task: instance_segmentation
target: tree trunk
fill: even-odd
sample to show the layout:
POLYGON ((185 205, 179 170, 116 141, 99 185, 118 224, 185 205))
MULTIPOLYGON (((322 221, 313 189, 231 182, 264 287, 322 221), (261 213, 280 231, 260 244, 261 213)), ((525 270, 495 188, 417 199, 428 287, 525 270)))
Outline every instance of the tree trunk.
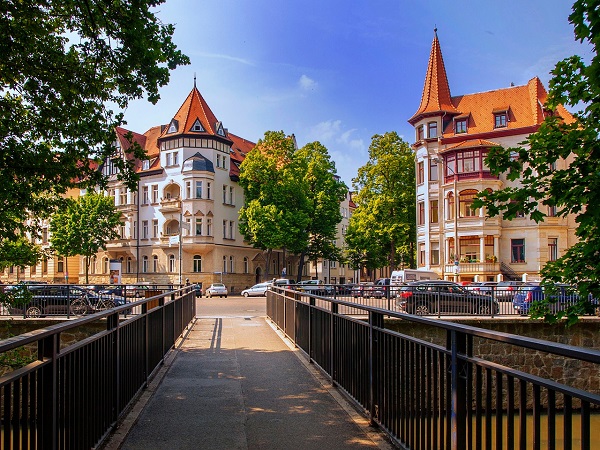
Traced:
POLYGON ((298 267, 298 271, 297 275, 296 282, 298 282, 302 280, 302 275, 303 269, 305 262, 304 263, 305 253, 307 252, 304 251, 302 252, 301 252, 299 256, 298 267))
POLYGON ((86 256, 85 259, 85 276, 86 284, 90 283, 89 282, 89 267, 91 259, 89 256, 86 256))

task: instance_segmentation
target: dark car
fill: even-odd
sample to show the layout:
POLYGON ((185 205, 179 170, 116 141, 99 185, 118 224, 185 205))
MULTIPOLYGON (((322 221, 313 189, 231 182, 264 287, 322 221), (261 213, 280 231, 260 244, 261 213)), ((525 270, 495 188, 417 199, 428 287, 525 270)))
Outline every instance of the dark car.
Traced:
POLYGON ((27 290, 15 294, 14 301, 14 305, 10 308, 11 314, 25 314, 26 317, 39 317, 47 315, 63 315, 70 314, 78 316, 86 314, 94 309, 91 298, 97 299, 98 298, 86 290, 75 286, 67 285, 33 285, 27 286, 27 290))
POLYGON ((411 314, 425 315, 432 314, 471 314, 486 315, 497 314, 499 310, 498 302, 490 296, 481 294, 467 289, 463 286, 449 281, 414 281, 400 287, 399 295, 397 299, 398 307, 411 314))
MULTIPOLYGON (((575 286, 564 284, 559 284, 544 286, 536 282, 529 282, 519 287, 514 296, 513 301, 513 306, 520 314, 525 315, 529 313, 533 302, 547 300, 550 312, 555 313, 566 309, 568 306, 578 302, 580 297, 575 286)), ((593 306, 597 305, 597 300, 590 297, 593 306)))

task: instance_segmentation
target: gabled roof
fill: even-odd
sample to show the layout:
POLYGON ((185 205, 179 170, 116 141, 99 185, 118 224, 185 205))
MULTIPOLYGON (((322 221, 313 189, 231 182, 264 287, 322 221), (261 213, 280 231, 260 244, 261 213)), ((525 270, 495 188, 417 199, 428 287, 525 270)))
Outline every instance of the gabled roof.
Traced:
POLYGON ((425 116, 445 112, 454 114, 458 113, 451 100, 450 90, 437 33, 435 28, 433 41, 420 105, 417 111, 407 122, 413 124, 425 116))
POLYGON ((216 136, 218 135, 227 139, 226 133, 221 123, 217 119, 195 85, 169 124, 162 131, 160 138, 183 135, 183 134, 191 136, 195 135, 202 136, 211 135, 216 136))

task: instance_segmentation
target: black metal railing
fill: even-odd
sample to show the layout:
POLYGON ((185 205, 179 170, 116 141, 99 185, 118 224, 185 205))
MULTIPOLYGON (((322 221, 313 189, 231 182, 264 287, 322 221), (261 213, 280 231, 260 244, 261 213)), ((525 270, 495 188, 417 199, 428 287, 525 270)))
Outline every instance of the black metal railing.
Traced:
MULTIPOLYGON (((350 285, 320 285, 309 290, 303 285, 291 285, 287 287, 307 299, 310 294, 318 298, 331 298, 358 305, 427 316, 475 316, 486 317, 507 316, 529 316, 535 303, 544 300, 548 301, 547 309, 554 314, 580 302, 580 297, 575 287, 564 285, 542 285, 538 282, 503 282, 499 283, 487 282, 462 285, 448 281, 430 280, 398 285, 376 285, 372 283, 366 283, 350 285)), ((589 297, 585 308, 579 308, 583 314, 600 315, 600 303, 598 299, 589 297)), ((342 310, 348 314, 364 314, 364 310, 345 306, 342 310)))
POLYGON ((418 449, 575 449, 600 448, 600 388, 598 381, 600 370, 600 351, 555 343, 386 310, 274 287, 267 294, 267 315, 305 354, 329 376, 333 384, 342 390, 403 448, 418 449), (421 339, 386 328, 384 316, 443 331, 446 340, 442 344, 421 339), (500 346, 503 354, 509 348, 531 353, 534 364, 500 364, 484 350, 492 345, 500 346), (361 310, 368 320, 339 313, 344 308, 361 310))
POLYGON ((2 448, 43 449, 72 449, 95 448, 103 441, 162 364, 165 356, 195 317, 195 292, 191 286, 136 301, 75 320, 69 321, 5 340, 0 342, 0 355, 18 348, 33 347, 37 352, 37 360, 0 377, 0 439, 2 448), (72 344, 61 343, 61 335, 69 334, 105 320, 105 329, 72 344), (122 314, 129 308, 139 308, 140 313, 123 319, 122 314))
MULTIPOLYGON (((7 316, 29 318, 35 318, 57 316, 78 317, 119 306, 132 303, 139 299, 171 291, 182 286, 176 285, 137 284, 132 285, 120 284, 110 285, 27 283, 5 286, 3 291, 0 295, 0 316, 7 316)), ((141 312, 140 306, 136 308, 123 309, 123 314, 135 314, 141 312)))

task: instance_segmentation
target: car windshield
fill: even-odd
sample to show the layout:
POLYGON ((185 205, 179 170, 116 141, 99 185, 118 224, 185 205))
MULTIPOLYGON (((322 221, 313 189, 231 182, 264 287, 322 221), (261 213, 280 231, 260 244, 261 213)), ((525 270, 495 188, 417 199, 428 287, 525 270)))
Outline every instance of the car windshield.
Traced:
POLYGON ((213 287, 218 288, 226 287, 223 285, 225 284, 213 284, 213 287))

